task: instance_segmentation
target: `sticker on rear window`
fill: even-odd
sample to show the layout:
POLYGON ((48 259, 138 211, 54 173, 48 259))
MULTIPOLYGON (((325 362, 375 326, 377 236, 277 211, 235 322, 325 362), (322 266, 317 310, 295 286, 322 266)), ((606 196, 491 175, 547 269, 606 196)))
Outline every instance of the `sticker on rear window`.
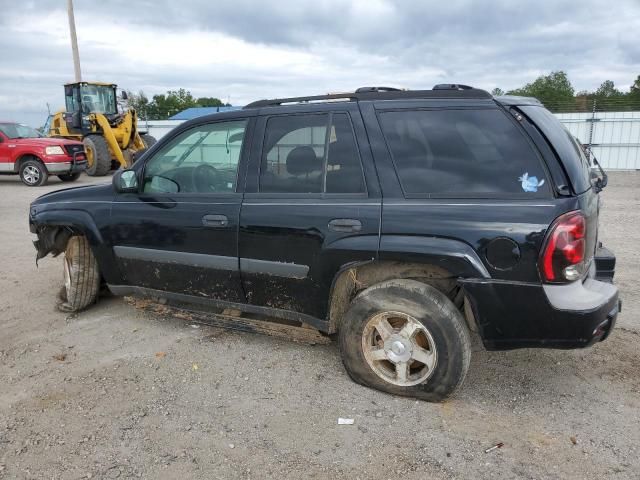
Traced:
POLYGON ((535 176, 529 177, 528 172, 525 172, 522 176, 518 178, 519 182, 520 180, 523 191, 528 192, 537 192, 539 187, 543 186, 545 179, 540 180, 535 176))

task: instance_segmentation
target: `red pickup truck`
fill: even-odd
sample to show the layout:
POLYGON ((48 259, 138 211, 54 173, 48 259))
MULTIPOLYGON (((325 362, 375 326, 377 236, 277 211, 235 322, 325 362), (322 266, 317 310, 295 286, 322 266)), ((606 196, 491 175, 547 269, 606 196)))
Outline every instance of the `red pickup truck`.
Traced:
POLYGON ((45 137, 36 130, 23 124, 0 121, 0 174, 19 174, 22 182, 28 186, 40 186, 46 183, 49 175, 56 175, 63 181, 68 182, 75 181, 85 169, 87 163, 84 148, 82 142, 71 140, 45 137))

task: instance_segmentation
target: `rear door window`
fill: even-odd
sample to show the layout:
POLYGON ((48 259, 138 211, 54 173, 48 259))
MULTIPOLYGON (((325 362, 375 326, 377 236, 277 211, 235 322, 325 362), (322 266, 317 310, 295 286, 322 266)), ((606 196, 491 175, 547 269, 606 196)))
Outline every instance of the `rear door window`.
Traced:
POLYGON ((260 191, 267 193, 303 193, 316 194, 329 193, 342 194, 365 193, 364 179, 359 154, 350 120, 344 112, 330 114, 316 114, 281 116, 270 118, 267 123, 260 170, 260 191))
POLYGON ((389 111, 380 113, 380 122, 405 194, 436 197, 459 196, 477 197, 512 196, 528 198, 550 195, 550 189, 542 163, 537 153, 518 127, 504 112, 494 109, 460 109, 456 110, 433 110, 389 111))

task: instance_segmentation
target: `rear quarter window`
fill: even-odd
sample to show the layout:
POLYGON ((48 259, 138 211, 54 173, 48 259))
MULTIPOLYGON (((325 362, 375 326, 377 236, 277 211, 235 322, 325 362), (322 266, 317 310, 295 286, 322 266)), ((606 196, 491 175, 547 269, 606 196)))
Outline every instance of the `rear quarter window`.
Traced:
POLYGON ((539 156, 521 130, 507 114, 498 109, 411 110, 379 112, 381 125, 405 195, 443 197, 486 197, 505 196, 529 198, 550 196, 550 189, 546 174, 539 156))
POLYGON ((531 106, 527 105, 520 108, 544 135, 556 153, 569 177, 574 190, 578 194, 583 193, 591 187, 590 172, 590 165, 581 148, 571 134, 561 122, 550 112, 546 109, 540 106, 531 106))

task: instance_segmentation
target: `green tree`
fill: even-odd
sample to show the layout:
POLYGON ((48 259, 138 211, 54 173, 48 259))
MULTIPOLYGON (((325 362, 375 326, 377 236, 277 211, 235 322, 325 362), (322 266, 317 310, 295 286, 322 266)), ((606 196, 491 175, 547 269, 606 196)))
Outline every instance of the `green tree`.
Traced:
POLYGON ((153 100, 149 106, 149 112, 150 118, 157 119, 166 119, 188 108, 198 106, 195 99, 190 92, 182 88, 178 90, 170 90, 163 94, 154 95, 153 100))
POLYGON ((138 94, 128 91, 127 94, 127 106, 135 110, 140 118, 147 118, 147 115, 149 104, 150 103, 148 97, 141 90, 138 94))
POLYGON ((598 98, 620 98, 625 95, 615 87, 614 82, 610 80, 605 80, 596 91, 594 95, 598 98))
POLYGON ((539 100, 552 111, 565 111, 574 109, 574 89, 567 75, 564 71, 551 72, 549 75, 542 75, 532 82, 519 89, 513 90, 508 92, 509 95, 514 95, 535 97, 539 100))
POLYGON ((505 94, 505 93, 501 88, 497 87, 491 91, 491 95, 496 96, 501 96, 505 94))
POLYGON ((230 106, 230 105, 223 102, 218 98, 214 97, 201 97, 196 100, 196 102, 197 106, 202 107, 213 107, 226 106, 230 106))
POLYGON ((640 98, 640 76, 639 74, 634 83, 630 88, 630 92, 629 93, 631 96, 640 98))

